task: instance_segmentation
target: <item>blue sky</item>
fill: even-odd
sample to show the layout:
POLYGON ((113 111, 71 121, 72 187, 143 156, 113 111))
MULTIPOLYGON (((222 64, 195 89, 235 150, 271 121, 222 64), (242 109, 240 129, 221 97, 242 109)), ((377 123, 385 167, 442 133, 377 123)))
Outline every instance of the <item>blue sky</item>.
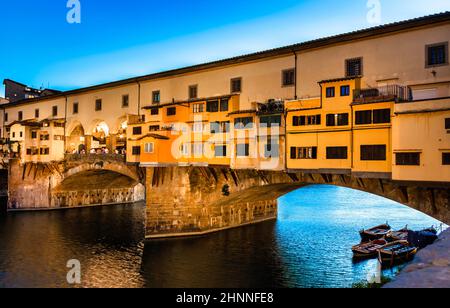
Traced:
MULTIPOLYGON (((2 26, 2 43, 0 49, 0 79, 10 78, 35 87, 43 86, 66 90, 200 63, 286 45, 377 25, 368 21, 368 3, 378 0, 247 0, 243 1, 231 0, 173 0, 169 1, 145 0, 112 1, 102 0, 81 0, 81 24, 70 24, 66 22, 67 0, 0 0, 0 19, 2 26)), ((379 0, 381 11, 381 24, 450 10, 450 0, 379 0)), ((0 97, 5 90, 0 86, 0 97)))

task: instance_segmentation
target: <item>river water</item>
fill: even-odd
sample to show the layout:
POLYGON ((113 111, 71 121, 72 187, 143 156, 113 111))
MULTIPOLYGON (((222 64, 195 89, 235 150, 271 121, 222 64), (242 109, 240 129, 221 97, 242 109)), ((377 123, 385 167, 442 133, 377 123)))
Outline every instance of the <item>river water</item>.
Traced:
MULTIPOLYGON (((0 287, 71 287, 66 280, 68 260, 77 259, 81 264, 81 287, 223 287, 227 288, 250 287, 350 287, 355 283, 371 278, 379 272, 376 259, 354 264, 350 247, 359 242, 358 230, 387 222, 399 229, 408 224, 410 228, 419 229, 441 224, 437 221, 423 214, 391 201, 358 191, 325 185, 305 187, 279 199, 279 220, 222 232, 198 238, 163 240, 144 242, 145 208, 143 204, 113 206, 60 211, 16 213, 11 213, 0 219, 0 287)), ((383 271, 385 276, 394 276, 398 269, 383 271)))

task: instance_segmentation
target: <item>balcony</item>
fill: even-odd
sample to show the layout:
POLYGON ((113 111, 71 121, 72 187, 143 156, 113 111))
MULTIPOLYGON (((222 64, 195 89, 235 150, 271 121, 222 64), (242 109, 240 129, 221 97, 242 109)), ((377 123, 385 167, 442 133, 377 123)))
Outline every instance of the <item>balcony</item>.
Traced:
POLYGON ((378 102, 387 101, 403 102, 408 101, 412 101, 412 89, 406 86, 394 85, 388 85, 376 88, 358 89, 354 90, 354 96, 353 102, 357 104, 378 102))

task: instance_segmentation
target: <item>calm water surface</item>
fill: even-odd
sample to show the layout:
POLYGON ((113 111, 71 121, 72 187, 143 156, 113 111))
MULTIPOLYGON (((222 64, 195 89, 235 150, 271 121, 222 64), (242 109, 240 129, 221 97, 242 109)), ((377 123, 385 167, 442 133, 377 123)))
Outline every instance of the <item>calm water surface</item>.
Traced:
MULTIPOLYGON (((352 260, 351 246, 359 242, 358 230, 386 222, 399 229, 408 224, 410 228, 419 229, 441 224, 436 220, 394 202, 361 192, 330 186, 310 186, 294 192, 280 199, 279 217, 277 221, 227 231, 199 238, 143 242, 145 205, 123 205, 77 210, 10 214, 5 218, 0 218, 0 287, 66 287, 67 261, 71 259, 79 259, 82 265, 82 287, 90 287, 351 287, 353 283, 365 280, 377 273, 377 260, 371 260, 355 264, 352 260)), ((384 275, 394 275, 396 270, 387 270, 384 275)))

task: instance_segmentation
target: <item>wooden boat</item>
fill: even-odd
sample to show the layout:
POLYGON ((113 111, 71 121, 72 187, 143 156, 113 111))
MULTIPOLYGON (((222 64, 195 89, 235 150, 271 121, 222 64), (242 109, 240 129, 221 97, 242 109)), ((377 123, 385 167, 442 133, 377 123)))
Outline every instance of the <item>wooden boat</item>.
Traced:
POLYGON ((409 241, 397 241, 388 244, 382 248, 378 250, 379 260, 382 265, 391 267, 397 264, 401 264, 402 263, 411 261, 417 253, 418 249, 417 247, 410 246, 409 241))
POLYGON ((391 229, 391 228, 388 224, 384 224, 367 230, 364 230, 360 231, 360 235, 362 240, 362 242, 367 242, 383 238, 384 237, 388 234, 391 229))
POLYGON ((357 245, 352 247, 353 255, 354 255, 354 259, 364 259, 369 258, 376 257, 378 253, 378 250, 382 248, 389 243, 384 239, 379 239, 370 242, 357 245))
POLYGON ((397 231, 390 231, 386 236, 387 240, 391 242, 406 240, 408 240, 408 234, 410 230, 409 230, 407 226, 405 228, 397 231))

